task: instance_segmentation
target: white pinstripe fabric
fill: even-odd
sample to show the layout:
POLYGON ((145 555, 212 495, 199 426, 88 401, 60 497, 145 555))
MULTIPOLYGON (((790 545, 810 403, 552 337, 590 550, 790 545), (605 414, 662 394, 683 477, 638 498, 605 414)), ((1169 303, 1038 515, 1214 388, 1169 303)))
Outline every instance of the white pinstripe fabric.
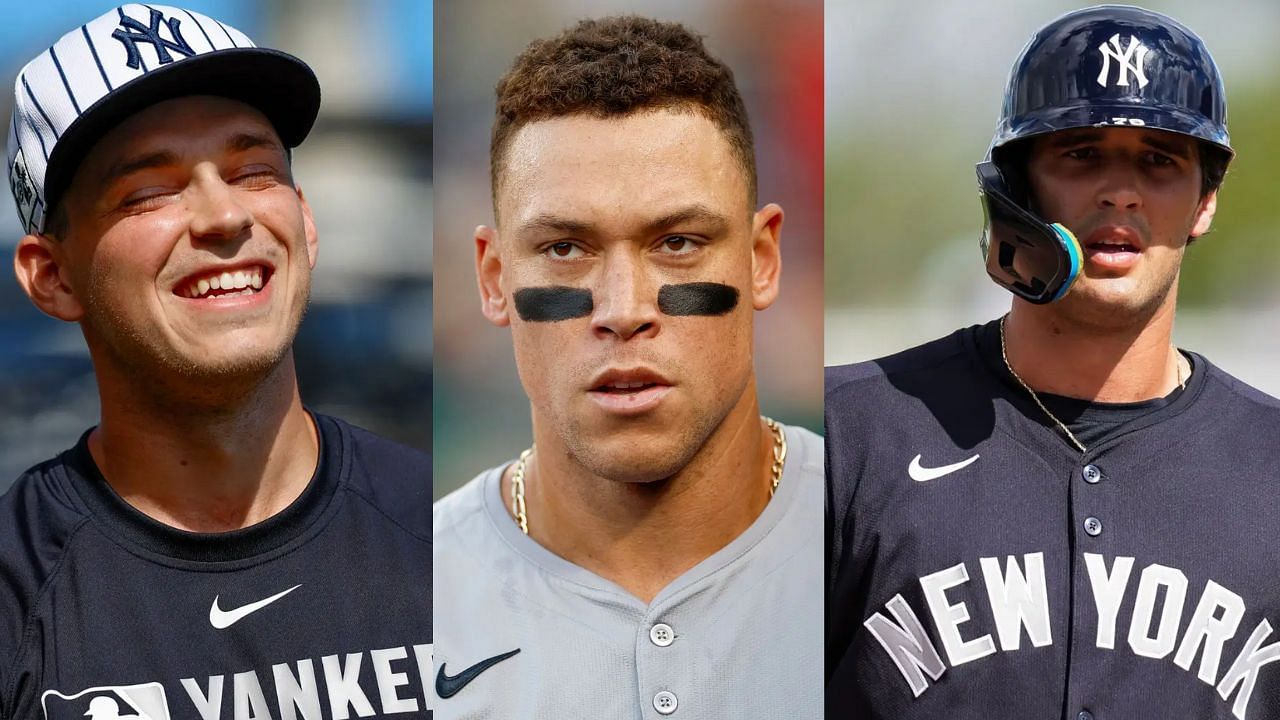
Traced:
POLYGON ((128 4, 113 9, 63 36, 52 46, 22 68, 15 82, 15 105, 8 131, 8 169, 12 191, 25 232, 33 233, 43 231, 46 211, 45 180, 49 160, 60 137, 92 106, 116 90, 158 68, 212 51, 256 46, 247 36, 235 29, 199 13, 168 6, 145 4, 128 4), (137 54, 137 67, 130 67, 130 45, 137 54), (146 39, 153 30, 160 43, 146 39))

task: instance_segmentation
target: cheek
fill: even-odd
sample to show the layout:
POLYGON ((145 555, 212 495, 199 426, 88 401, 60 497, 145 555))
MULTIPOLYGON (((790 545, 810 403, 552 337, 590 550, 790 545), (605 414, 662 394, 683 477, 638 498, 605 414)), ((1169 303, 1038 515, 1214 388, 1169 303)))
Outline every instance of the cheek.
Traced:
POLYGON ((752 311, 749 305, 740 303, 735 310, 719 317, 698 317, 674 318, 667 325, 668 330, 678 339, 677 343, 687 367, 693 368, 697 374, 716 395, 739 386, 750 372, 752 352, 752 311))
POLYGON ((168 247, 153 242, 149 244, 142 235, 132 235, 123 242, 104 240, 82 266, 86 269, 84 277, 92 295, 118 297, 126 305, 133 305, 155 294, 155 284, 168 255, 168 247))
POLYGON ((1068 204, 1067 200, 1073 198, 1088 198, 1087 190, 1082 183, 1075 183, 1055 177, 1043 177, 1032 183, 1031 206, 1041 217, 1049 222, 1061 222, 1070 225, 1071 221, 1086 213, 1092 208, 1092 203, 1082 208, 1077 208, 1068 204))
POLYGON ((537 403, 539 398, 553 397, 563 391, 562 385, 573 375, 575 350, 586 330, 579 324, 586 320, 564 322, 533 323, 516 321, 512 326, 512 341, 516 364, 523 384, 529 396, 537 403))

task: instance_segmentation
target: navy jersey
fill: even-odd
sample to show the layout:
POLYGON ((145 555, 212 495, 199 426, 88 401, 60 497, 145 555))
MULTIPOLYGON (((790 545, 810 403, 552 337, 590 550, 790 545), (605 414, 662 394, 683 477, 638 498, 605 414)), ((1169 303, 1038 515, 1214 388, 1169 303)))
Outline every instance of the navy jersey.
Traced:
POLYGON ((189 533, 158 523, 126 504, 104 481, 87 450, 87 433, 76 447, 26 473, 0 501, 0 719, 248 719, 429 717, 432 638, 431 596, 430 456, 395 444, 332 418, 316 416, 321 448, 318 469, 304 492, 282 512, 249 528, 221 534, 189 533))
POLYGON ((1236 380, 1196 354, 1185 389, 1143 407, 1104 433, 1082 455, 979 344, 998 330, 989 323, 884 359, 827 369, 827 717, 874 719, 955 718, 1113 718, 1280 719, 1280 611, 1280 504, 1273 501, 1280 477, 1280 402, 1236 380))

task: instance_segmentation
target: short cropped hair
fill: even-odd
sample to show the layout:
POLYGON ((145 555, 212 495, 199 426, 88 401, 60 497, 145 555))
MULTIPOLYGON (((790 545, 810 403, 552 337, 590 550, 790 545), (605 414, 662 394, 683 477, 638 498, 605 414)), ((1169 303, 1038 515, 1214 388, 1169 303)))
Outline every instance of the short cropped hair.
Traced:
POLYGON ((666 22, 635 16, 618 16, 582 21, 554 37, 534 41, 516 59, 510 71, 498 82, 496 118, 492 131, 490 153, 491 182, 495 205, 506 152, 515 133, 526 124, 550 118, 582 114, 606 119, 654 109, 688 108, 700 113, 722 130, 746 176, 750 204, 755 206, 757 189, 752 133, 746 110, 729 67, 706 51, 702 38, 678 23, 666 22))

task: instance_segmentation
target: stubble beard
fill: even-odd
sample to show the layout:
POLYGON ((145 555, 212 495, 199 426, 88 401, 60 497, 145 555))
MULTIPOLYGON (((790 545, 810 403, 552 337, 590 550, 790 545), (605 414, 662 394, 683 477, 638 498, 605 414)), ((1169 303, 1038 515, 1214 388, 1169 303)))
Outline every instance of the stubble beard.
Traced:
POLYGON ((619 449, 608 452, 583 432, 579 422, 571 421, 565 424, 561 439, 567 451, 574 461, 594 475, 614 482, 638 484, 645 484, 665 481, 677 475, 691 464, 736 407, 749 382, 748 376, 737 387, 718 394, 732 400, 713 407, 695 407, 695 413, 688 421, 667 427, 667 433, 660 444, 638 439, 619 449))
POLYGON ((1180 271, 1180 259, 1178 264, 1166 274, 1151 279, 1150 283, 1136 288, 1118 297, 1108 297, 1091 294, 1085 295, 1070 292, 1059 303, 1060 313, 1074 324, 1081 326, 1109 330, 1145 327, 1176 295, 1180 271))
POLYGON ((103 297, 101 283, 90 281, 82 326, 90 346, 100 348, 117 375, 139 395, 149 397, 153 404, 176 408, 207 408, 221 410, 237 406, 280 372, 286 361, 292 361, 292 345, 309 305, 309 283, 302 289, 301 308, 280 341, 272 346, 212 359, 192 357, 172 348, 159 333, 147 331, 135 324, 103 297))

